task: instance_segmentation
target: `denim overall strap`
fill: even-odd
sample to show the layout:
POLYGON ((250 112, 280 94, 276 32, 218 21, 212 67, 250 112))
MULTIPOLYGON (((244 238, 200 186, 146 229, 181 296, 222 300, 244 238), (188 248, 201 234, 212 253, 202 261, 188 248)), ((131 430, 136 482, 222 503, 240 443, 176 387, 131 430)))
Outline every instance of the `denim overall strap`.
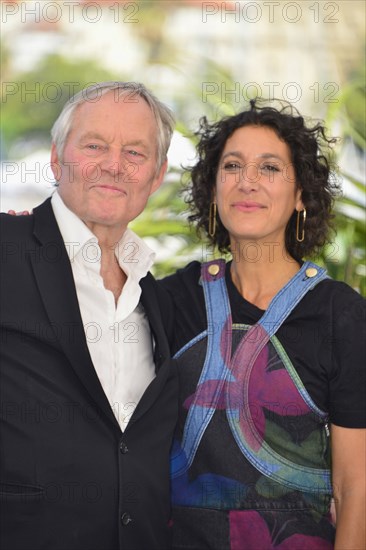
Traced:
POLYGON ((268 335, 270 337, 274 335, 296 305, 300 302, 307 292, 313 288, 322 280, 328 277, 326 270, 309 261, 303 263, 301 268, 297 273, 275 296, 270 303, 266 311, 256 325, 262 327, 268 335))
MULTIPOLYGON (((257 324, 250 328, 246 335, 239 344, 231 361, 232 374, 236 382, 234 391, 228 387, 226 392, 227 416, 233 434, 240 449, 250 462, 262 473, 275 481, 286 485, 292 488, 309 492, 329 493, 331 489, 330 482, 330 474, 328 470, 310 468, 290 462, 284 457, 275 452, 264 440, 264 436, 257 431, 250 408, 250 379, 254 365, 259 355, 269 340, 276 332, 286 318, 307 292, 327 276, 326 271, 310 262, 305 262, 300 270, 277 294, 270 303, 268 308, 257 324)), ((324 413, 324 422, 327 417, 324 413)))
POLYGON ((184 464, 172 474, 174 478, 190 468, 202 437, 215 411, 226 378, 231 377, 230 370, 224 366, 229 364, 231 356, 231 316, 225 281, 225 274, 226 262, 221 259, 202 264, 201 271, 201 280, 204 290, 208 328, 207 335, 207 350, 205 360, 193 401, 190 407, 185 425, 182 441, 182 448, 185 455, 184 464))

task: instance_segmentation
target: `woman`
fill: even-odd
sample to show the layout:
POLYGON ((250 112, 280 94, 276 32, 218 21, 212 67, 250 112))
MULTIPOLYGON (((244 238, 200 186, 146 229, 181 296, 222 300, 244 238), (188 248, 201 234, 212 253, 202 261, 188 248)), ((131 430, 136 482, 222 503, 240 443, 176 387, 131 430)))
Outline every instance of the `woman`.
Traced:
POLYGON ((348 549, 365 548, 365 371, 364 332, 365 302, 350 286, 328 279, 324 270, 302 258, 312 255, 327 242, 333 200, 338 187, 331 180, 330 165, 319 147, 330 145, 320 124, 307 129, 303 118, 286 109, 260 108, 252 101, 250 109, 212 125, 202 119, 198 148, 199 160, 191 172, 190 201, 193 212, 191 217, 220 251, 232 253, 232 261, 215 260, 201 265, 196 261, 161 282, 169 290, 176 307, 175 352, 181 379, 180 417, 172 457, 173 533, 175 550, 263 550, 275 548, 283 550, 348 549), (335 501, 337 520, 336 534, 330 511, 332 495, 335 501))

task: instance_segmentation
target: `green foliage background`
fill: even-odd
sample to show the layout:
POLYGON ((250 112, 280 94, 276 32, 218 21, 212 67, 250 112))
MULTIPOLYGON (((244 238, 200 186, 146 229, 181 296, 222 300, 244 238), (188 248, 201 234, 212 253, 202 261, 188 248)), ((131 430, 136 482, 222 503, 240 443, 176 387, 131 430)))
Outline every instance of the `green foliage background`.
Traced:
MULTIPOLYGON (((357 200, 344 193, 335 203, 335 215, 334 224, 336 231, 333 242, 325 248, 321 256, 314 260, 325 267, 334 279, 346 282, 366 297, 366 210, 365 206, 366 184, 366 174, 360 174, 359 178, 354 177, 340 167, 337 177, 341 182, 346 177, 349 186, 359 191, 363 199, 357 200)), ((181 193, 182 181, 188 175, 176 170, 169 175, 169 179, 157 194, 151 198, 147 209, 132 226, 141 236, 154 236, 164 247, 164 234, 176 235, 180 244, 179 251, 172 257, 156 264, 155 273, 160 276, 170 273, 187 262, 191 258, 202 260, 211 259, 216 253, 203 241, 198 238, 194 230, 188 226, 185 215, 186 209, 181 193)), ((360 160, 365 162, 366 150, 366 115, 365 110, 366 100, 365 77, 358 75, 343 88, 336 103, 330 105, 325 121, 328 128, 339 127, 339 144, 335 152, 335 161, 340 158, 346 145, 351 144, 360 160)), ((208 117, 215 120, 223 116, 233 114, 235 110, 233 105, 222 103, 218 95, 208 106, 208 117)), ((194 145, 196 140, 181 121, 178 126, 184 135, 190 136, 194 145)), ((220 77, 226 79, 228 89, 232 89, 233 85, 229 75, 220 70, 220 77)))
MULTIPOLYGON (((13 147, 21 140, 32 141, 38 146, 48 146, 50 128, 70 94, 70 88, 63 83, 78 82, 78 87, 73 87, 73 93, 91 83, 103 80, 114 80, 115 76, 92 61, 86 63, 82 61, 72 62, 58 55, 47 56, 33 71, 19 73, 13 81, 19 88, 19 92, 1 98, 2 106, 2 134, 8 148, 13 147), (31 83, 40 87, 39 101, 35 101, 32 94, 22 95, 22 84, 29 83, 27 89, 31 89, 31 83), (43 97, 42 90, 49 90, 53 81, 62 91, 53 102, 47 97, 43 97)), ((184 169, 173 168, 168 173, 166 181, 158 192, 151 197, 147 209, 131 226, 140 236, 154 238, 156 248, 166 247, 168 238, 175 238, 174 252, 163 260, 157 262, 154 269, 157 276, 168 274, 194 258, 199 260, 211 258, 215 253, 204 241, 200 241, 193 230, 187 223, 186 207, 181 192, 184 169)), ((337 234, 333 244, 326 249, 317 261, 326 266, 332 278, 346 282, 366 296, 366 257, 365 252, 366 234, 365 223, 366 217, 365 202, 345 195, 338 199, 335 207, 337 234)), ((365 158, 366 153, 365 90, 365 70, 360 70, 340 92, 337 103, 331 103, 325 119, 329 128, 337 127, 343 140, 337 152, 340 157, 344 145, 351 143, 360 159, 365 158)), ((213 95, 204 107, 206 112, 202 113, 202 102, 200 82, 216 79, 226 83, 229 90, 233 88, 233 79, 229 72, 207 61, 205 74, 201 74, 199 81, 192 80, 191 89, 186 91, 190 98, 189 106, 185 100, 176 98, 176 110, 178 120, 177 129, 194 143, 193 128, 188 128, 187 121, 192 112, 204 114, 211 120, 236 112, 233 105, 222 101, 219 95, 213 95)), ((343 171, 340 177, 346 177, 352 186, 364 196, 366 191, 365 174, 357 178, 343 171)), ((2 48, 2 80, 7 81, 8 55, 6 49, 2 48)))
MULTIPOLYGON (((114 79, 111 73, 107 71, 92 61, 85 63, 85 61, 71 61, 59 55, 49 55, 40 62, 35 69, 17 74, 15 78, 11 78, 11 87, 6 85, 2 87, 3 96, 1 98, 2 107, 1 112, 1 121, 3 138, 9 147, 19 140, 35 141, 40 145, 49 143, 50 129, 58 116, 63 106, 70 97, 85 87, 95 82, 114 79)), ((2 80, 6 83, 6 51, 2 50, 5 66, 2 72, 2 80)))

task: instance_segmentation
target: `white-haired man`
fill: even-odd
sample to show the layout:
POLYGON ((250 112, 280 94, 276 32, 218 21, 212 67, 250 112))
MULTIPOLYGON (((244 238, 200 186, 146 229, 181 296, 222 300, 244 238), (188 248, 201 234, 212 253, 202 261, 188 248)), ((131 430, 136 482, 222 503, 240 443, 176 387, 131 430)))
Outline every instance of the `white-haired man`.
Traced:
POLYGON ((166 156, 173 129, 172 113, 142 85, 135 83, 107 82, 88 88, 70 99, 52 129, 52 167, 58 186, 56 192, 29 216, 1 215, 2 237, 1 314, 1 436, 0 460, 1 506, 0 547, 9 550, 161 550, 169 548, 169 450, 176 418, 177 382, 163 325, 171 326, 169 301, 149 273, 154 255, 127 226, 144 208, 149 196, 161 185, 167 166, 166 156))

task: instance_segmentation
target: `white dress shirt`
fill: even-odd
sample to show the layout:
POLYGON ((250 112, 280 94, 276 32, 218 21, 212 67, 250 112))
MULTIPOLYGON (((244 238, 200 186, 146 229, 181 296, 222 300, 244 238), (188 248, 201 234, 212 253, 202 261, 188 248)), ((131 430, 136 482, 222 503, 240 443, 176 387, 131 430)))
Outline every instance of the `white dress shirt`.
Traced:
MULTIPOLYGON (((97 375, 122 430, 125 429, 134 410, 145 390, 155 376, 155 367, 153 359, 153 342, 147 317, 140 302, 141 290, 139 282, 148 272, 153 262, 155 254, 135 233, 127 229, 115 249, 115 253, 121 268, 128 277, 116 305, 113 293, 104 287, 103 280, 100 275, 101 261, 101 251, 96 237, 89 229, 63 202, 59 194, 55 191, 51 200, 54 213, 70 259, 78 299, 88 347, 97 375)), ((55 288, 55 293, 63 290, 55 288)))

